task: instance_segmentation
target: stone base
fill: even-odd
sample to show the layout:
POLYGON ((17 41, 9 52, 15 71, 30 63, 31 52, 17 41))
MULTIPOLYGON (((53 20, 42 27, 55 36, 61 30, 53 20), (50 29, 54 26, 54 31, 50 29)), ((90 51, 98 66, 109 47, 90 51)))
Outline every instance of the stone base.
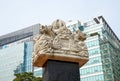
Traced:
POLYGON ((44 66, 43 79, 42 81, 80 81, 79 64, 79 63, 68 62, 60 61, 52 60, 48 60, 44 66))
POLYGON ((73 55, 65 54, 41 54, 38 56, 36 56, 36 58, 33 62, 33 66, 42 67, 44 67, 44 64, 49 60, 56 60, 63 61, 66 62, 64 61, 68 62, 72 62, 79 63, 79 67, 81 67, 89 60, 88 57, 86 57, 80 56, 82 57, 73 55))

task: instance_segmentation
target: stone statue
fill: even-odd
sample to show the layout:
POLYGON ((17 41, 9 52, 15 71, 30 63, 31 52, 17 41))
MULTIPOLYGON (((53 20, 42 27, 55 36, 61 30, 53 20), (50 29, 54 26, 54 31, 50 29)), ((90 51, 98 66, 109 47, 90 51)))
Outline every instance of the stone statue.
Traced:
MULTIPOLYGON (((68 29, 67 28, 65 22, 61 20, 58 19, 51 24, 53 25, 45 26, 41 26, 40 29, 40 34, 39 36, 35 36, 34 38, 34 42, 33 57, 33 64, 37 65, 37 66, 41 64, 38 63, 39 64, 34 64, 38 62, 39 57, 43 55, 48 55, 48 57, 53 59, 53 57, 49 57, 49 55, 56 56, 54 59, 56 59, 61 56, 65 56, 67 57, 76 56, 76 58, 81 57, 88 58, 88 54, 86 44, 85 46, 84 40, 86 39, 85 34, 80 31, 75 31, 77 32, 73 33, 68 29)), ((63 57, 62 58, 63 60, 63 57)))

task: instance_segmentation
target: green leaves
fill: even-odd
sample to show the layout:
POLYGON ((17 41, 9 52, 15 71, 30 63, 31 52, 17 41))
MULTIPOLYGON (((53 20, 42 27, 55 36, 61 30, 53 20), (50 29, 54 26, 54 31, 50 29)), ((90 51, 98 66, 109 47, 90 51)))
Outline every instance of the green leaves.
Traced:
POLYGON ((27 73, 29 72, 25 72, 23 73, 15 74, 16 78, 12 81, 42 81, 42 78, 38 77, 35 77, 32 72, 27 73))

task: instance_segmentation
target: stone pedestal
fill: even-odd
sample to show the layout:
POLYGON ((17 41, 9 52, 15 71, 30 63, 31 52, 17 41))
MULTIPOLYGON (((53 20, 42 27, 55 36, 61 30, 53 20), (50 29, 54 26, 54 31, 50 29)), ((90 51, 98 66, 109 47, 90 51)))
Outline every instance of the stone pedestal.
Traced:
POLYGON ((79 65, 79 63, 70 62, 60 61, 52 60, 48 60, 45 64, 44 66, 43 79, 42 81, 80 81, 79 65))

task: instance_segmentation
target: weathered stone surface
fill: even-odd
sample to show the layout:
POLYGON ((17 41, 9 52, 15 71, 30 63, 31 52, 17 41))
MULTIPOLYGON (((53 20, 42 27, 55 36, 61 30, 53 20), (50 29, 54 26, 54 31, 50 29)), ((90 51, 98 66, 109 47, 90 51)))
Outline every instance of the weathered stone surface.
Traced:
POLYGON ((78 63, 66 62, 62 61, 48 60, 44 66, 45 68, 44 67, 43 81, 80 81, 79 65, 78 63))
POLYGON ((40 31, 40 35, 35 37, 34 38, 34 42, 33 59, 33 65, 38 67, 42 67, 44 65, 40 62, 45 62, 49 59, 58 60, 74 62, 78 62, 80 67, 88 61, 88 53, 87 48, 84 42, 85 38, 86 40, 85 34, 80 31, 72 32, 68 29, 67 28, 65 24, 66 23, 61 20, 57 20, 53 22, 52 25, 48 26, 41 26, 40 31), (70 60, 65 60, 68 58, 70 60))

